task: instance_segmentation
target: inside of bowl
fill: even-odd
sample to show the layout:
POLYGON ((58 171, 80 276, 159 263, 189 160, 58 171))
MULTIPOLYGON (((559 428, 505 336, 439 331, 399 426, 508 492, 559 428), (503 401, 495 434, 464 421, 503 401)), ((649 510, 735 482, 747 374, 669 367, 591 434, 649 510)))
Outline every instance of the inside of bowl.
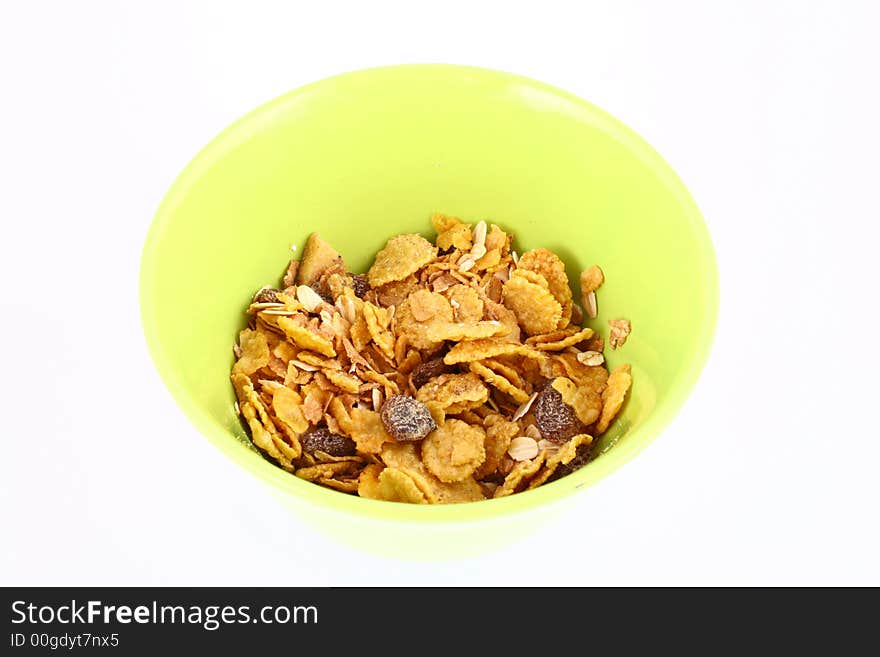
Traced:
POLYGON ((634 330, 623 348, 605 353, 610 367, 631 362, 635 385, 621 418, 598 443, 601 456, 583 470, 590 470, 629 441, 648 442, 653 432, 637 430, 660 418, 657 410, 677 408, 701 367, 712 331, 716 286, 714 262, 706 231, 691 198, 662 160, 631 132, 585 102, 529 80, 505 74, 453 67, 398 67, 333 78, 275 100, 224 132, 182 174, 160 209, 145 248, 142 287, 145 329, 161 373, 188 414, 208 433, 248 450, 246 437, 235 414, 229 376, 233 342, 244 323, 243 312, 256 288, 278 284, 292 252, 314 230, 342 252, 353 271, 364 271, 390 235, 414 231, 432 239, 430 213, 440 210, 473 221, 486 219, 515 234, 517 251, 543 246, 561 255, 574 286, 583 267, 599 263, 607 280, 598 293, 599 318, 589 323, 607 339, 609 318, 630 318, 634 330))

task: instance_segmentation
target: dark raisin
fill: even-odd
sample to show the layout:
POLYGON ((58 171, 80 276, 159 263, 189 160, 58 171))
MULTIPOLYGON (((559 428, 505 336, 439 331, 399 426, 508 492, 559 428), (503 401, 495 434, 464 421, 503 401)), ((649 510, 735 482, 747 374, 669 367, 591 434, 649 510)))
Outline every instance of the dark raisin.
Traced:
POLYGON ((428 409, 424 404, 411 397, 400 395, 392 395, 384 403, 381 410, 381 420, 387 432, 395 439, 401 441, 408 441, 421 440, 438 427, 428 409))
POLYGON ((309 453, 320 451, 330 455, 339 457, 348 456, 353 456, 356 452, 356 445, 354 441, 347 437, 333 433, 325 427, 321 427, 310 430, 300 437, 300 441, 303 449, 309 453))
POLYGON ((538 429, 543 437, 549 440, 557 442, 563 442, 580 432, 582 426, 575 413, 573 408, 563 402, 561 394, 548 383, 539 394, 532 407, 538 429))
POLYGON ((451 368, 444 363, 443 358, 436 358, 430 360, 415 367, 411 374, 411 380, 416 389, 420 388, 427 383, 430 379, 450 371, 451 368))
POLYGON ((592 452, 592 445, 585 445, 581 444, 577 449, 575 458, 567 464, 560 464, 548 479, 548 483, 570 474, 584 466, 591 460, 592 452))
POLYGON ((332 305, 334 300, 330 291, 329 286, 326 280, 322 279, 311 284, 310 286, 321 298, 325 302, 332 305))
POLYGON ((280 291, 269 287, 264 287, 257 292, 253 299, 253 303, 277 303, 278 301, 276 294, 280 291))
POLYGON ((366 275, 362 274, 353 275, 352 280, 353 291, 358 298, 363 298, 370 289, 370 286, 366 275))

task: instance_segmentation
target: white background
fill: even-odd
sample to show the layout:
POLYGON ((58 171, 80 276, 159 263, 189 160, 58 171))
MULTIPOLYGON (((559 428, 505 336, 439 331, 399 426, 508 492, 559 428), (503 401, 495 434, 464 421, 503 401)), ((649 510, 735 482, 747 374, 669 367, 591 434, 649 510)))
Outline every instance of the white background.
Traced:
POLYGON ((876 267, 880 185, 877 9, 872 2, 403 2, 359 3, 9 2, 0 11, 0 258, 3 422, 0 461, 0 584, 184 585, 671 584, 880 584, 878 512, 880 457, 876 267), (140 329, 137 295, 138 256, 152 215, 168 185, 191 157, 224 126, 259 104, 291 88, 343 71, 402 62, 464 63, 513 71, 563 87, 602 106, 642 134, 677 170, 701 206, 715 241, 722 280, 721 316, 714 350, 700 383, 677 420, 636 460, 581 495, 576 508, 519 543, 479 558, 443 563, 398 562, 361 554, 326 539, 288 513, 263 485, 216 451, 183 417, 152 368, 140 329))

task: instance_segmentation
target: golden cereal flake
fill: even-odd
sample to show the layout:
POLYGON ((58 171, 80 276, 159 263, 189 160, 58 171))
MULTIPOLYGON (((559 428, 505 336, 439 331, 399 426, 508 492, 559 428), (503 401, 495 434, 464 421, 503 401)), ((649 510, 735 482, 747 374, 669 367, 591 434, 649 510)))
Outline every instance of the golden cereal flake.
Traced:
POLYGON ((411 275, 399 281, 393 281, 386 284, 375 290, 376 298, 379 304, 384 307, 399 306, 410 294, 419 289, 419 285, 415 277, 411 275))
POLYGON ((452 414, 477 407, 486 402, 490 392, 478 376, 470 372, 463 374, 443 374, 430 380, 419 389, 416 394, 416 399, 422 403, 435 402, 448 414, 452 414))
POLYGON ((410 311, 414 319, 418 322, 429 322, 437 320, 446 321, 451 321, 454 315, 454 312, 449 300, 441 294, 424 289, 419 289, 411 294, 408 299, 410 311))
POLYGON ((424 494, 418 487, 412 477, 404 471, 387 467, 378 475, 378 498, 386 501, 408 503, 427 504, 428 500, 424 494))
POLYGON ((485 418, 484 423, 486 435, 484 445, 486 455, 484 461, 474 473, 475 479, 483 479, 495 473, 508 450, 511 440, 521 432, 518 424, 507 420, 499 414, 490 414, 485 418))
POLYGON ((334 478, 342 474, 346 474, 350 473, 357 468, 357 463, 353 461, 339 461, 341 462, 321 463, 296 469, 295 475, 308 481, 314 481, 319 478, 334 478))
POLYGON ((554 473, 559 466, 568 464, 577 457, 578 448, 582 446, 589 446, 592 442, 592 437, 586 434, 577 434, 566 442, 552 455, 547 458, 543 469, 529 482, 528 489, 536 488, 546 482, 554 473))
POLYGON ((289 427, 296 434, 302 434, 308 429, 309 424, 303 413, 302 404, 302 397, 296 392, 286 387, 281 387, 274 392, 272 403, 273 411, 278 419, 289 427))
POLYGON ((333 369, 327 369, 323 372, 330 382, 344 392, 355 394, 359 392, 361 382, 356 376, 347 374, 339 370, 333 369))
POLYGON ((386 431, 382 423, 380 413, 370 410, 356 407, 351 409, 350 416, 349 432, 351 437, 356 443, 358 452, 369 454, 378 454, 386 443, 393 442, 393 438, 386 431))
POLYGON ((585 295, 598 289, 604 283, 604 275, 602 271, 597 265, 593 265, 582 272, 580 276, 580 282, 581 294, 585 295))
POLYGON ((489 249, 483 256, 476 260, 473 269, 476 271, 485 271, 497 266, 501 261, 502 257, 499 249, 489 249))
POLYGON ((593 334, 593 330, 589 328, 585 328, 577 332, 555 341, 549 341, 539 342, 534 345, 536 349, 543 351, 561 351, 566 348, 577 344, 591 338, 593 334))
POLYGON ((266 335, 264 333, 250 329, 244 329, 239 336, 239 342, 241 350, 241 356, 232 369, 234 373, 240 373, 246 375, 250 375, 269 364, 270 358, 270 354, 266 335))
POLYGON ((541 274, 546 279, 551 293, 561 307, 561 317, 557 325, 561 329, 570 323, 572 307, 572 294, 568 278, 565 271, 565 265, 557 255, 545 248, 539 248, 528 251, 521 256, 518 263, 518 268, 533 271, 541 274))
POLYGON ((574 381, 577 386, 589 388, 600 394, 605 388, 608 376, 608 372, 604 366, 589 366, 579 361, 576 354, 567 352, 552 355, 552 362, 559 364, 562 370, 557 376, 566 376, 574 381))
POLYGON ((470 362, 469 369, 474 373, 481 377, 485 382, 513 398, 517 403, 523 403, 529 399, 529 394, 525 391, 516 387, 513 383, 503 376, 495 372, 479 362, 470 362))
MULTIPOLYGON (((521 336, 521 330, 515 313, 500 303, 487 298, 483 300, 487 319, 499 321, 509 329, 509 333, 504 338, 506 342, 519 343, 521 336)), ((503 285, 499 285, 499 302, 500 296, 503 292, 503 285)))
POLYGON ((391 318, 387 309, 379 307, 367 302, 368 303, 364 303, 363 313, 368 331, 373 341, 379 348, 384 355, 393 361, 394 357, 394 337, 389 328, 391 318))
POLYGON ((624 402, 626 395, 632 384, 631 370, 630 365, 626 364, 618 367, 610 373, 606 387, 602 394, 603 407, 595 430, 598 435, 605 432, 610 424, 619 412, 624 402))
POLYGON ((471 476, 485 459, 485 451, 484 447, 485 433, 481 427, 468 424, 458 419, 448 419, 422 441, 421 450, 422 460, 429 471, 442 481, 448 483, 457 482, 471 476))
POLYGON ((466 286, 462 284, 455 284, 446 291, 449 301, 453 308, 455 321, 469 323, 476 323, 482 319, 484 311, 484 305, 477 290, 472 287, 466 286))
POLYGON ((357 493, 361 497, 378 500, 382 499, 379 487, 379 477, 384 468, 383 464, 369 464, 359 473, 357 493))
POLYGON ((451 365, 459 363, 465 363, 505 355, 517 355, 536 360, 540 362, 546 359, 544 355, 528 346, 519 344, 490 339, 478 339, 455 344, 444 357, 444 363, 451 365))
POLYGON ((390 443, 385 445, 380 456, 386 466, 396 468, 408 474, 413 480, 418 488, 423 492, 430 503, 455 503, 484 500, 481 488, 473 477, 468 477, 460 481, 452 483, 441 482, 438 478, 428 471, 421 459, 416 443, 390 443))
POLYGON ((428 324, 425 330, 425 337, 432 342, 471 340, 475 340, 494 337, 503 337, 509 333, 509 327, 497 321, 481 321, 473 323, 451 322, 435 322, 428 324))
POLYGON ((331 340, 307 328, 291 318, 282 316, 277 318, 278 325, 284 332, 286 336, 302 349, 313 351, 328 357, 336 357, 336 352, 331 340))
POLYGON ((241 414, 245 419, 251 431, 251 436, 253 444, 263 450, 286 470, 292 470, 292 461, 299 456, 298 444, 296 448, 285 442, 275 426, 261 398, 248 378, 241 374, 233 374, 233 384, 239 396, 241 414))
POLYGON ((391 282, 402 280, 414 273, 434 259, 437 254, 437 248, 418 234, 404 234, 395 236, 388 240, 385 247, 377 253, 373 264, 367 274, 370 286, 376 288, 391 282))
POLYGON ((525 276, 521 276, 518 269, 514 276, 505 283, 503 289, 503 302, 516 316, 519 324, 528 335, 534 335, 548 333, 556 329, 562 317, 562 308, 550 291, 534 283, 527 280, 525 276))
POLYGON ((453 248, 463 251, 470 251, 472 244, 472 233, 469 225, 460 221, 458 218, 438 213, 435 213, 432 217, 432 222, 438 234, 436 241, 437 246, 444 251, 453 248))
POLYGON ((322 477, 315 480, 315 482, 322 485, 336 490, 342 492, 352 494, 358 492, 359 480, 355 478, 348 478, 338 479, 322 477))
POLYGON ((525 483, 540 470, 546 458, 546 451, 542 450, 535 459, 517 462, 505 478, 503 483, 495 492, 494 497, 499 498, 508 496, 517 492, 519 488, 524 487, 525 483))
MULTIPOLYGON (((426 334, 430 322, 421 322, 415 319, 410 307, 410 300, 406 299, 397 309, 395 317, 397 333, 405 338, 409 344, 417 349, 428 351, 434 350, 439 346, 441 341, 429 339, 426 334)), ((432 321, 452 321, 452 307, 447 303, 446 307, 441 307, 440 316, 432 321)))

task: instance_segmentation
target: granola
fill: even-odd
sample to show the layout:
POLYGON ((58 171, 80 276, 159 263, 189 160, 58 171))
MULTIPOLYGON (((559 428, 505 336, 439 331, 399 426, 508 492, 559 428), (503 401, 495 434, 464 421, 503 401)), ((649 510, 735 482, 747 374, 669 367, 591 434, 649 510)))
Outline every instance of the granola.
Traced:
MULTIPOLYGON (((341 492, 378 500, 426 504, 467 502, 516 494, 567 475, 589 462, 594 439, 606 431, 621 411, 633 382, 630 367, 624 364, 609 374, 603 353, 605 342, 596 325, 582 326, 581 321, 597 317, 596 294, 605 277, 597 265, 585 269, 579 276, 581 305, 576 304, 563 261, 551 251, 541 247, 518 254, 512 250, 512 237, 497 225, 481 221, 473 225, 451 216, 436 213, 431 219, 437 235, 432 242, 417 234, 391 236, 365 273, 350 272, 342 255, 315 233, 308 237, 301 260, 291 260, 280 287, 262 286, 247 307, 248 326, 239 335, 231 377, 243 423, 254 445, 267 457, 297 477, 341 492)), ((610 348, 621 348, 632 330, 628 319, 612 319, 607 337, 610 348)))

